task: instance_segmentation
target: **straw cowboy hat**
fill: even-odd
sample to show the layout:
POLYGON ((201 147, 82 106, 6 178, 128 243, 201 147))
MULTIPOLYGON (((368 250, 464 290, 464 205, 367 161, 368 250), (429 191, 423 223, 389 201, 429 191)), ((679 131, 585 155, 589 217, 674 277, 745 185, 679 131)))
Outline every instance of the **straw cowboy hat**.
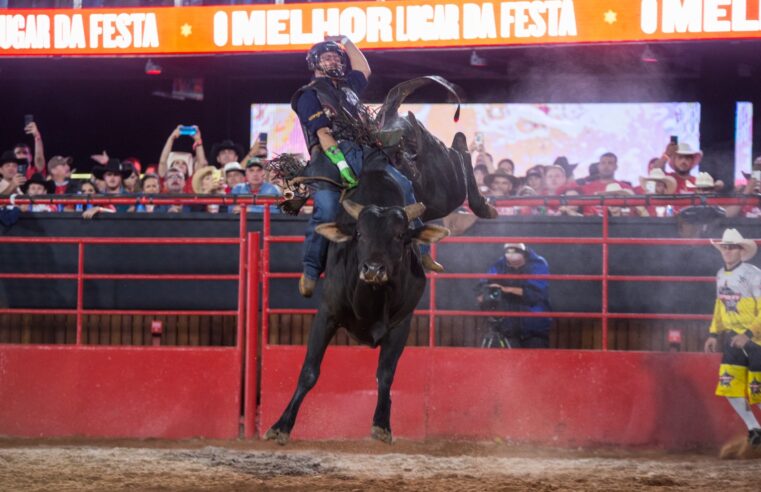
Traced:
POLYGON ((754 257, 758 249, 755 241, 750 239, 746 239, 734 228, 725 229, 721 240, 711 240, 711 244, 718 249, 724 245, 736 245, 741 247, 743 251, 741 255, 742 261, 747 261, 754 257))
POLYGON ((619 183, 615 182, 606 185, 605 191, 596 192, 597 195, 634 195, 633 191, 622 187, 619 183))
POLYGON ((677 185, 676 179, 673 177, 665 174, 662 169, 658 168, 653 168, 650 172, 648 176, 643 176, 639 178, 641 187, 646 189, 646 183, 649 181, 657 182, 661 182, 665 184, 666 188, 665 194, 672 194, 675 192, 677 185))
POLYGON ((676 154, 681 155, 698 155, 702 156, 703 152, 699 149, 692 149, 689 143, 683 142, 678 144, 676 154))
POLYGON ((221 176, 220 171, 212 166, 206 166, 194 174, 192 180, 192 185, 193 191, 197 194, 205 193, 202 190, 202 183, 205 177, 211 174, 214 180, 218 180, 221 176))
POLYGON ((686 186, 688 188, 697 189, 708 188, 713 189, 715 186, 715 182, 713 178, 709 173, 705 172, 700 172, 696 178, 695 183, 687 181, 686 186))

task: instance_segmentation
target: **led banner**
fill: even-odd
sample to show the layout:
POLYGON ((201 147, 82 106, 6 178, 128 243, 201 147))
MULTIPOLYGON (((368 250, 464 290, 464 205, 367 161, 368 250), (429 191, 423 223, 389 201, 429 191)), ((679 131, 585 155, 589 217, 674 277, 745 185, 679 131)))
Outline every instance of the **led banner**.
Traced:
POLYGON ((120 55, 195 54, 302 51, 328 34, 348 36, 363 48, 376 49, 517 45, 715 39, 761 38, 760 0, 568 0, 492 1, 451 0, 439 1, 319 3, 278 5, 56 10, 0 10, 0 56, 73 55, 116 56, 120 55))

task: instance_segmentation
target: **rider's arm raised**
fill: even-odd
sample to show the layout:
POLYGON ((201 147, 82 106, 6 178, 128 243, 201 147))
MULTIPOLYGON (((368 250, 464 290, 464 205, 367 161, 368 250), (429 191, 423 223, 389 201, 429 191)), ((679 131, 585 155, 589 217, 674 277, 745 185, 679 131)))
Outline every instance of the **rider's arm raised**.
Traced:
POLYGON ((361 72, 368 81, 371 75, 371 70, 368 62, 363 54, 359 49, 349 38, 344 36, 339 42, 344 46, 351 65, 352 69, 361 72))

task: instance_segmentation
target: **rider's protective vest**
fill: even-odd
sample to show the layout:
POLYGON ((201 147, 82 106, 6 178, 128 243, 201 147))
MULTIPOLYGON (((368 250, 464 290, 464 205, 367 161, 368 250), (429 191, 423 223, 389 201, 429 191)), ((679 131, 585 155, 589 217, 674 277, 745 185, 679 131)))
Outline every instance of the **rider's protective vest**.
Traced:
MULTIPOLYGON (((292 110, 297 111, 298 100, 305 91, 311 90, 315 92, 325 114, 331 122, 331 130, 336 140, 354 140, 355 136, 349 125, 341 124, 342 121, 359 119, 361 105, 359 97, 344 79, 331 79, 324 76, 313 80, 308 84, 298 89, 291 99, 292 110), (344 116, 338 118, 339 112, 344 116)), ((320 144, 316 134, 311 134, 302 122, 302 128, 308 148, 312 150, 313 146, 320 144)))

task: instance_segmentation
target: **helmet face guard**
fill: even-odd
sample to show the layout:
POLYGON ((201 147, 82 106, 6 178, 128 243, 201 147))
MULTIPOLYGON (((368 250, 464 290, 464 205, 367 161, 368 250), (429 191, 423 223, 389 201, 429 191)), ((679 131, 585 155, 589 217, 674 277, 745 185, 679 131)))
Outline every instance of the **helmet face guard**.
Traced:
POLYGON ((348 56, 344 48, 336 42, 330 41, 325 41, 314 45, 309 51, 306 58, 309 70, 313 71, 317 70, 322 72, 331 78, 341 78, 345 76, 349 65, 348 56), (320 56, 329 52, 337 54, 341 58, 340 66, 326 70, 322 66, 320 56))

